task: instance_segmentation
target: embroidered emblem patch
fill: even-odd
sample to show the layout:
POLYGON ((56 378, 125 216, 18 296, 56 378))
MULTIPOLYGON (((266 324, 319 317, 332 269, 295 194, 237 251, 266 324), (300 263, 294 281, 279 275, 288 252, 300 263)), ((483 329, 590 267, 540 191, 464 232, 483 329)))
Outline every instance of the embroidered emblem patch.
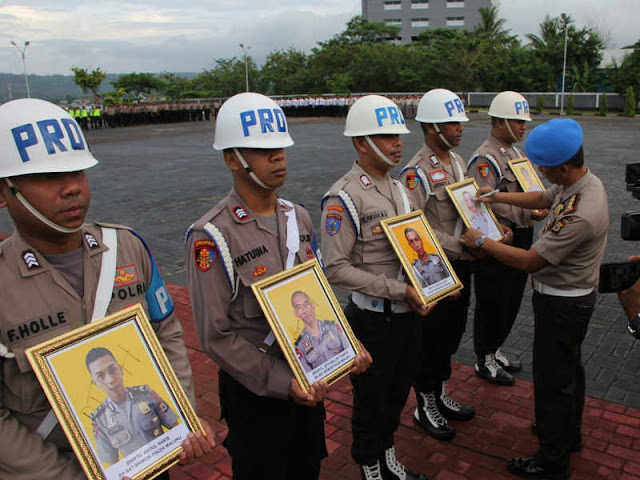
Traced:
POLYGON ((414 190, 417 186, 417 174, 413 173, 409 173, 406 177, 406 185, 409 190, 414 190))
POLYGON ((344 208, 338 205, 329 205, 327 208, 327 210, 332 211, 343 212, 344 210, 344 208))
POLYGON ((85 233, 85 240, 87 244, 87 245, 90 249, 94 249, 99 248, 99 245, 97 241, 94 236, 88 233, 85 233))
POLYGON ((478 166, 478 171, 481 177, 485 178, 488 176, 489 170, 489 164, 487 163, 479 163, 478 166))
POLYGON ((206 239, 199 239, 194 244, 194 257, 195 263, 198 269, 203 272, 207 271, 215 265, 217 258, 217 249, 215 244, 212 240, 206 239))
POLYGON ((249 219, 249 215, 246 211, 242 206, 238 205, 233 208, 233 212, 237 219, 241 221, 244 221, 249 219))
POLYGON ((428 173, 433 184, 447 181, 447 175, 445 170, 443 169, 439 169, 428 173))
POLYGON ((254 269, 253 275, 257 277, 259 276, 263 276, 267 271, 267 267, 263 265, 258 265, 255 270, 254 269))
POLYGON ((32 251, 26 250, 28 251, 23 252, 22 256, 25 263, 28 269, 31 270, 36 268, 40 268, 41 265, 39 263, 35 255, 32 251))
POLYGON ((559 220, 552 226, 551 231, 556 234, 560 232, 560 231, 566 224, 564 221, 560 220, 559 220))
POLYGON ((116 273, 114 281, 114 287, 120 287, 132 284, 138 282, 138 276, 135 264, 131 264, 123 266, 118 266, 116 269, 116 273))
POLYGON ((325 229, 329 236, 335 236, 339 231, 341 226, 342 220, 342 216, 338 214, 329 213, 326 218, 325 225, 325 229))
POLYGON ((305 251, 306 253, 307 258, 314 258, 314 256, 315 256, 311 247, 307 246, 305 251))
POLYGON ((371 227, 372 234, 375 236, 377 235, 381 235, 384 233, 382 228, 380 225, 376 225, 376 226, 371 227))
POLYGON ((368 176, 363 174, 363 175, 360 176, 360 181, 361 181, 363 185, 367 187, 371 185, 371 181, 368 176))

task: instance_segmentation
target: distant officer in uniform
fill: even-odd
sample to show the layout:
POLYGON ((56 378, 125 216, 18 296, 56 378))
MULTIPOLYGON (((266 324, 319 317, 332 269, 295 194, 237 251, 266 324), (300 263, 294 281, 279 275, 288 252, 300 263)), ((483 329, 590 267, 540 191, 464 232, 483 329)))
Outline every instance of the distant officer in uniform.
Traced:
POLYGON ((446 419, 470 420, 475 414, 473 407, 453 401, 447 394, 446 381, 451 377, 451 356, 456 352, 465 329, 470 292, 471 263, 459 240, 463 225, 456 209, 449 197, 445 187, 465 179, 466 169, 464 161, 452 149, 461 142, 464 122, 468 121, 462 102, 456 94, 444 89, 434 89, 424 94, 419 103, 416 119, 420 123, 424 137, 424 145, 401 172, 400 179, 406 186, 415 205, 422 208, 428 221, 449 259, 454 270, 465 288, 458 295, 439 301, 428 321, 423 324, 421 353, 417 363, 418 370, 414 386, 418 402, 414 415, 415 422, 422 426, 428 434, 439 440, 451 440, 455 435, 455 430, 448 423, 446 419))
MULTIPOLYGON (((195 403, 190 365, 182 336, 182 328, 175 314, 173 303, 149 249, 137 234, 126 227, 84 222, 90 202, 89 186, 84 170, 96 164, 78 124, 63 110, 51 103, 36 99, 20 99, 0 105, 0 208, 7 208, 16 228, 12 236, 0 244, 0 341, 3 345, 0 369, 0 477, 15 479, 65 480, 85 477, 39 383, 24 353, 26 348, 55 337, 138 302, 142 304, 178 378, 194 407, 195 403), (118 278, 120 270, 126 271, 126 281, 118 278)), ((211 449, 214 444, 210 427, 204 422, 207 438, 199 436, 185 440, 183 460, 187 462, 211 449)))
MULTIPOLYGON (((491 257, 477 259, 474 265, 474 280, 476 299, 474 318, 474 346, 477 358, 475 369, 477 375, 499 385, 513 385, 515 381, 511 373, 521 371, 521 363, 506 356, 500 349, 510 332, 519 310, 528 274, 504 264, 491 257)), ((524 157, 514 144, 523 139, 527 122, 531 121, 528 102, 522 95, 511 91, 506 91, 497 95, 490 104, 491 128, 490 136, 474 153, 468 165, 469 175, 475 178, 480 187, 490 187, 505 192, 522 192, 521 187, 507 162, 524 157)), ((527 209, 505 204, 497 204, 491 208, 500 223, 509 227, 514 233, 513 245, 519 248, 529 249, 533 239, 532 221, 543 217, 547 212, 527 209)))
POLYGON ((422 288, 427 287, 449 277, 450 275, 444 263, 438 254, 430 254, 425 251, 423 242, 416 230, 408 226, 404 232, 406 240, 411 248, 415 251, 418 257, 411 263, 422 288))
POLYGON ((540 232, 537 240, 529 250, 500 244, 484 237, 478 231, 470 229, 460 239, 466 246, 474 246, 511 267, 532 273, 534 286, 533 303, 535 319, 533 358, 536 427, 540 448, 533 457, 511 459, 506 465, 513 474, 529 478, 569 479, 569 451, 580 449, 580 433, 584 403, 585 376, 581 358, 581 348, 595 304, 599 269, 605 251, 609 221, 607 197, 601 181, 584 166, 583 131, 579 124, 572 119, 555 119, 537 126, 526 140, 525 151, 528 157, 553 186, 545 192, 510 193, 502 192, 478 200, 487 203, 503 203, 529 209, 551 209, 546 226, 540 232))
POLYGON ((352 455, 365 480, 425 479, 424 475, 410 473, 395 457, 394 434, 398 427, 402 410, 409 394, 419 343, 420 319, 413 311, 426 315, 428 311, 417 292, 403 279, 401 264, 380 225, 380 220, 412 211, 412 207, 403 186, 389 175, 389 170, 401 161, 402 143, 399 135, 409 133, 399 108, 389 99, 376 95, 368 95, 357 100, 349 110, 343 135, 351 137, 358 156, 350 171, 333 185, 323 199, 321 223, 321 246, 327 278, 331 284, 352 291, 345 314, 355 334, 371 353, 374 362, 368 371, 357 377, 353 376, 352 455))
MULTIPOLYGON (((234 480, 316 480, 319 475, 321 459, 327 455, 324 436, 324 410, 322 402, 328 388, 324 382, 315 382, 306 394, 293 375, 251 289, 251 284, 316 256, 311 220, 307 210, 278 196, 275 190, 283 185, 287 174, 287 159, 283 148, 293 145, 284 113, 272 99, 256 93, 242 93, 228 99, 221 107, 217 117, 214 148, 223 151, 225 163, 233 175, 233 187, 227 197, 197 221, 187 234, 186 258, 187 274, 198 335, 203 349, 219 366, 219 391, 222 417, 226 419, 228 431, 224 444, 232 458, 234 480)), ((365 369, 370 361, 368 354, 359 354, 353 372, 365 369)))
POLYGON ((100 461, 108 466, 117 463, 120 455, 124 458, 163 433, 163 427, 170 429, 177 425, 178 417, 163 399, 146 385, 141 386, 125 387, 123 381, 123 371, 111 351, 105 348, 99 347, 90 350, 85 358, 85 363, 94 384, 108 396, 103 403, 90 414, 94 437, 100 461))
POLYGON ((336 322, 331 320, 317 320, 315 312, 315 305, 306 293, 297 291, 292 294, 291 301, 295 316, 303 321, 305 327, 296 340, 295 344, 296 352, 305 371, 309 371, 321 365, 349 347, 349 341, 336 322))

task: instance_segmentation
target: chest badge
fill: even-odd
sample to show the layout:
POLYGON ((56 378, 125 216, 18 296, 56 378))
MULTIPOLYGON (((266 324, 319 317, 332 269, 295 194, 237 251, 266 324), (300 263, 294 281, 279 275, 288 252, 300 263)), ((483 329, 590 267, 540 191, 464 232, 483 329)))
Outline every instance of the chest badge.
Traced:
POLYGON ((114 287, 120 287, 132 284, 138 282, 138 276, 135 264, 129 264, 131 265, 119 266, 116 269, 116 275, 114 281, 114 287))
POLYGON ((217 251, 214 241, 207 239, 200 239, 195 242, 194 247, 194 258, 196 267, 201 271, 205 272, 212 268, 215 264, 217 259, 217 251))
POLYGON ((445 182, 447 181, 447 174, 445 170, 443 169, 440 169, 429 172, 430 179, 433 184, 445 182))
POLYGON ((262 265, 258 265, 254 271, 253 274, 253 276, 260 277, 258 276, 263 276, 267 271, 268 270, 266 266, 262 265))
POLYGON ((338 214, 330 213, 326 215, 325 226, 325 230, 329 236, 335 236, 339 231, 341 226, 342 220, 342 216, 338 214))
POLYGON ((32 269, 40 268, 41 266, 33 252, 29 250, 23 252, 22 256, 25 263, 25 264, 29 270, 34 270, 32 269))

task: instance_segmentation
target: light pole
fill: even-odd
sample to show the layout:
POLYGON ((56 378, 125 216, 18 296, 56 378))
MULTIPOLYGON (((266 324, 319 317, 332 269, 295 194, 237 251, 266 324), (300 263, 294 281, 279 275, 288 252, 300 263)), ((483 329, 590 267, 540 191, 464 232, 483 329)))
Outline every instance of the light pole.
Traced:
POLYGON ((24 75, 27 94, 27 97, 30 98, 30 91, 26 63, 25 52, 30 43, 29 41, 25 41, 22 48, 19 47, 15 41, 11 41, 11 44, 17 48, 21 55, 23 66, 24 75))
POLYGON ((562 83, 561 102, 560 115, 563 115, 564 99, 565 86, 566 70, 567 52, 568 34, 568 26, 569 20, 566 14, 562 13, 561 17, 564 23, 565 36, 564 41, 563 71, 562 74, 562 83))
POLYGON ((241 43, 238 45, 242 48, 244 56, 245 70, 245 76, 246 92, 249 92, 249 85, 248 68, 248 64, 246 51, 245 47, 243 43, 241 43))

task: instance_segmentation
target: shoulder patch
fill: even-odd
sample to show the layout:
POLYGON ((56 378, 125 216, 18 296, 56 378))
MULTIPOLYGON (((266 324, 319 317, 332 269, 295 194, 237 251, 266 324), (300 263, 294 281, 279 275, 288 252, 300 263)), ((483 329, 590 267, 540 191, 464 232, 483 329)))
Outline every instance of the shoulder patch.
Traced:
POLYGON ((566 224, 567 223, 562 220, 557 220, 551 228, 551 232, 552 232, 555 234, 559 233, 561 230, 566 224))
POLYGON ((341 227, 342 220, 342 216, 338 214, 332 213, 328 213, 326 217, 325 224, 325 230, 329 236, 335 236, 339 231, 341 227))
POLYGON ((418 182, 416 173, 407 173, 405 181, 406 185, 409 190, 415 190, 416 187, 418 182))
POLYGON ((489 170, 489 165, 490 164, 482 162, 484 163, 478 163, 478 171, 481 177, 486 178, 487 178, 489 170))
POLYGON ((216 263, 218 255, 215 243, 209 239, 199 239, 194 244, 194 259, 196 267, 203 272, 210 270, 216 263))
POLYGON ((327 207, 327 210, 332 211, 343 212, 344 210, 344 208, 338 205, 331 205, 327 207))

